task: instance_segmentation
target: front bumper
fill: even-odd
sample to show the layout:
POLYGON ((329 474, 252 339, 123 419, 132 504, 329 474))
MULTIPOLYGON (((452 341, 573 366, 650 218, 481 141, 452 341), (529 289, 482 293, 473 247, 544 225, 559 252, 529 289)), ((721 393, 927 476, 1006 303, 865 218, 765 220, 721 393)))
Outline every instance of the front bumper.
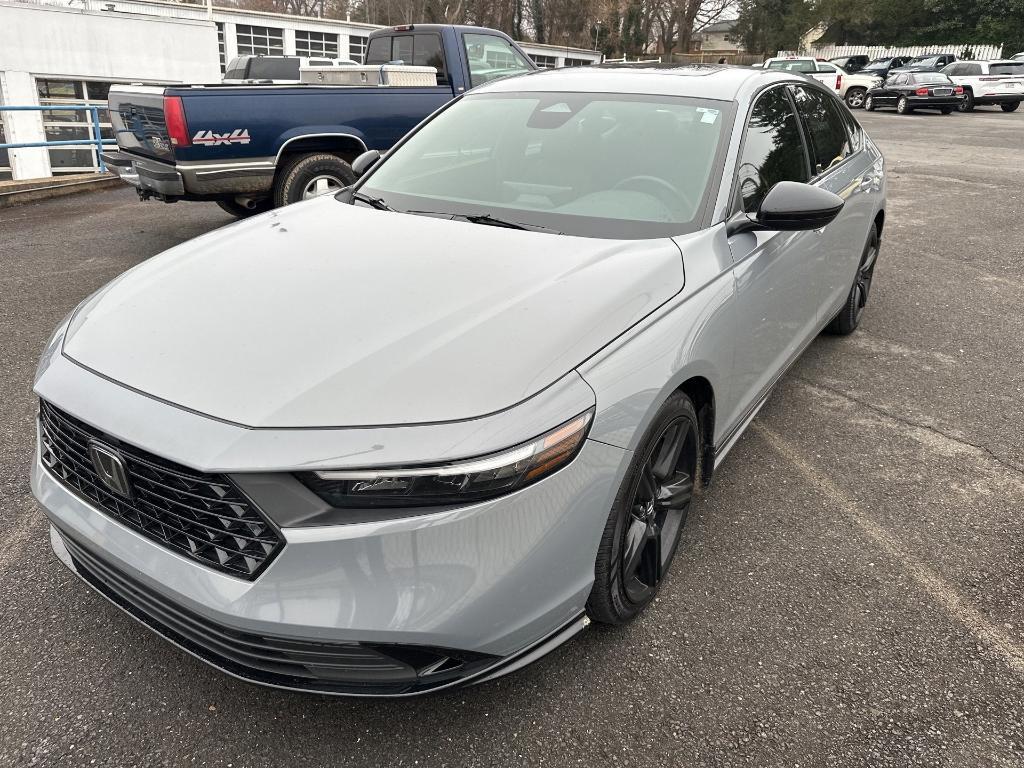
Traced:
MULTIPOLYGON (((64 562, 104 595, 168 639, 229 674, 278 687, 351 695, 407 695, 488 679, 523 665, 579 631, 592 582, 597 546, 628 454, 624 450, 588 439, 572 464, 535 484, 499 499, 424 515, 314 527, 281 526, 284 547, 256 579, 249 581, 205 566, 171 550, 102 512, 51 475, 37 452, 32 472, 32 489, 54 528, 54 549, 64 562)), ((166 458, 246 480, 242 467, 257 469, 250 479, 284 470, 283 455, 301 467, 317 456, 347 455, 343 441, 368 441, 400 456, 411 444, 372 431, 251 430, 208 419, 126 390, 69 362, 58 353, 44 360, 36 391, 71 413, 142 449, 164 452, 166 458)), ((450 439, 465 442, 483 430, 477 423, 400 430, 400 434, 437 447, 450 439)), ((254 501, 271 515, 288 497, 260 495, 259 484, 247 484, 254 501)), ((516 408, 500 417, 504 429, 529 420, 516 408)), ((558 398, 559 411, 570 396, 580 390, 575 387, 558 398)), ((500 429, 489 417, 485 431, 500 429)))

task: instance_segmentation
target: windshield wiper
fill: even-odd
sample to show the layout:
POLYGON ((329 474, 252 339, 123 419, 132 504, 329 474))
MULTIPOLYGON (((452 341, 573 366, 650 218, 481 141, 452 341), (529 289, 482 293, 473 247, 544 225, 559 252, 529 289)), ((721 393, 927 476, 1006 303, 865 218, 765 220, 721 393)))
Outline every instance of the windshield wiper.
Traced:
POLYGON ((351 195, 352 199, 363 202, 378 210, 394 211, 395 210, 382 199, 384 198, 374 197, 358 191, 354 191, 351 195))
POLYGON ((561 235, 563 233, 552 228, 499 218, 489 213, 475 214, 468 214, 464 213, 418 210, 408 210, 404 213, 430 216, 449 217, 456 219, 462 219, 471 223, 527 231, 543 231, 561 235))

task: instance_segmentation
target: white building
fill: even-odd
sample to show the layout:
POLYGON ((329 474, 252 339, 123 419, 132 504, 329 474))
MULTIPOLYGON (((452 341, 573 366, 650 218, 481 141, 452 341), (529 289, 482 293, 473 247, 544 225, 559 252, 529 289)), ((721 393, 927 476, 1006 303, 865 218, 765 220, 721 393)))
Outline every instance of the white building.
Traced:
MULTIPOLYGON (((110 84, 129 82, 158 84, 219 82, 226 63, 239 54, 319 56, 350 58, 362 61, 368 36, 377 25, 151 0, 0 0, 0 106, 53 106, 45 111, 0 112, 0 144, 93 139, 90 113, 59 108, 68 105, 104 104, 110 84)), ((98 162, 93 144, 77 146, 0 150, 0 180, 33 178, 95 170, 98 162)), ((601 61, 599 51, 523 43, 522 48, 542 67, 577 66, 601 61)), ((112 138, 108 114, 100 112, 100 134, 112 138)))

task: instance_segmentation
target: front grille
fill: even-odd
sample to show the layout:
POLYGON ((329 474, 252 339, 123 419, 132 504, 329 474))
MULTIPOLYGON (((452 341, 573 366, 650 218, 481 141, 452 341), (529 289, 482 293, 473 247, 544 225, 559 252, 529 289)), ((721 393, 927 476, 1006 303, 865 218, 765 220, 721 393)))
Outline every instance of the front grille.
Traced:
POLYGON ((393 695, 426 691, 482 670, 498 661, 497 657, 471 652, 414 646, 309 641, 242 631, 226 627, 175 603, 108 564, 61 529, 60 535, 71 556, 78 574, 96 590, 148 627, 207 662, 234 675, 259 683, 319 692, 371 695, 393 695))
POLYGON ((87 425, 46 402, 40 401, 41 453, 43 464, 67 488, 122 523, 165 547, 214 569, 247 579, 254 579, 283 547, 282 537, 256 507, 226 476, 200 473, 121 442, 87 425), (114 449, 122 460, 130 491, 128 497, 112 492, 101 478, 93 463, 89 449, 90 441, 97 441, 114 449))

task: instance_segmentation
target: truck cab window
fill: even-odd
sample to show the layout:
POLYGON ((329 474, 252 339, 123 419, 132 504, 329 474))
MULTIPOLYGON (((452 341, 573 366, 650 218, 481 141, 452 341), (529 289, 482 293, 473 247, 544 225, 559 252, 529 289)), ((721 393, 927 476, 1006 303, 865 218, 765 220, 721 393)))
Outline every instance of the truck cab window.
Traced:
POLYGON ((467 33, 463 37, 468 62, 470 77, 470 86, 474 87, 493 80, 534 70, 533 68, 515 48, 503 38, 486 34, 467 33))

